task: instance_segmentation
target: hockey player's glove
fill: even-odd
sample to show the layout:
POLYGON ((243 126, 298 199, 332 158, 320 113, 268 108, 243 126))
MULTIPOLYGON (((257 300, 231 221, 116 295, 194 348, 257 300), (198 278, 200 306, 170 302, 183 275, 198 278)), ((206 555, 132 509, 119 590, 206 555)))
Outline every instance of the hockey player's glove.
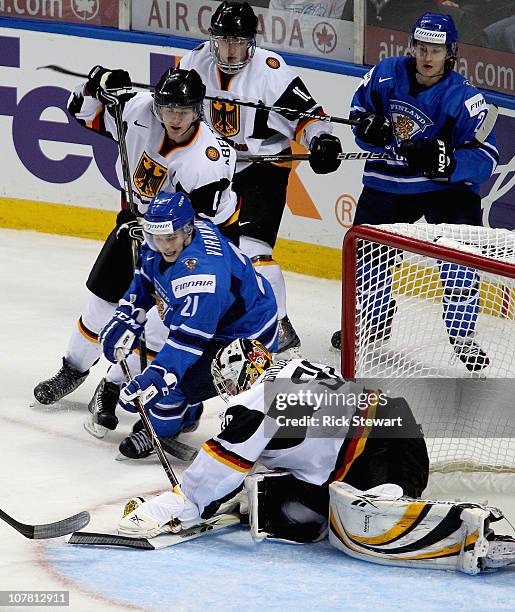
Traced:
POLYGON ((111 70, 97 65, 89 73, 85 91, 86 94, 94 97, 104 104, 108 105, 113 103, 112 96, 116 96, 126 92, 132 88, 132 83, 128 72, 120 69, 111 70))
POLYGON ((310 143, 310 151, 309 162, 312 169, 316 174, 324 174, 333 172, 339 168, 341 161, 337 157, 342 151, 341 144, 339 138, 330 134, 321 134, 318 136, 313 137, 310 143))
POLYGON ((123 210, 118 213, 116 224, 117 225, 116 232, 116 238, 120 240, 126 240, 127 238, 138 241, 140 244, 144 242, 143 228, 136 216, 128 210, 123 210))
POLYGON ((447 178, 452 174, 455 168, 456 164, 453 153, 453 149, 442 140, 438 139, 421 138, 414 140, 407 140, 402 142, 397 149, 397 153, 405 158, 411 171, 417 174, 421 174, 429 178, 447 178))
POLYGON ((177 384, 177 379, 175 375, 159 365, 149 365, 142 373, 137 376, 121 390, 118 402, 119 405, 130 412, 137 412, 134 401, 137 397, 142 405, 147 409, 153 408, 156 404, 170 407, 168 400, 171 397, 174 406, 173 398, 175 398, 173 391, 177 384))
POLYGON ((372 113, 364 113, 359 116, 359 123, 354 130, 356 137, 362 141, 372 146, 383 147, 391 143, 393 135, 391 122, 388 118, 378 114, 372 113))
POLYGON ((123 304, 118 307, 112 318, 103 329, 99 332, 99 341, 102 345, 103 352, 106 358, 112 363, 116 363, 122 358, 124 358, 131 353, 143 330, 146 319, 146 314, 144 310, 140 308, 136 308, 131 304, 123 304))

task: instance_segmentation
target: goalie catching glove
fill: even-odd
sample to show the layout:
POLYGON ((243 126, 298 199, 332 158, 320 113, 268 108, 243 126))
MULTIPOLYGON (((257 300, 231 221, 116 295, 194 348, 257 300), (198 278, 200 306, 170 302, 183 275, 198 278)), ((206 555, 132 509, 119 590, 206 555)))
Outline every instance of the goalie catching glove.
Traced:
POLYGON ((330 134, 321 134, 318 136, 313 137, 310 143, 310 151, 309 162, 312 169, 316 174, 324 174, 333 172, 337 170, 342 162, 338 159, 338 155, 342 152, 342 148, 339 138, 330 134))
POLYGON ((405 158, 411 171, 417 174, 421 174, 431 179, 448 178, 453 173, 456 165, 452 148, 442 140, 438 139, 419 138, 421 139, 403 141, 396 150, 398 154, 405 158))
POLYGON ((132 88, 132 84, 130 76, 127 71, 120 69, 111 70, 98 65, 91 69, 84 93, 96 98, 104 104, 108 105, 113 103, 113 96, 117 96, 121 94, 126 93, 132 88))
POLYGON ((112 363, 117 363, 123 358, 127 357, 132 351, 142 332, 146 321, 146 314, 144 310, 140 308, 135 308, 134 305, 126 302, 120 304, 109 323, 100 331, 99 338, 105 357, 112 363))
POLYGON ((151 538, 164 533, 177 533, 198 523, 202 522, 196 505, 181 493, 176 493, 168 491, 147 501, 140 497, 129 500, 124 509, 123 517, 118 526, 118 531, 121 535, 138 538, 151 538))

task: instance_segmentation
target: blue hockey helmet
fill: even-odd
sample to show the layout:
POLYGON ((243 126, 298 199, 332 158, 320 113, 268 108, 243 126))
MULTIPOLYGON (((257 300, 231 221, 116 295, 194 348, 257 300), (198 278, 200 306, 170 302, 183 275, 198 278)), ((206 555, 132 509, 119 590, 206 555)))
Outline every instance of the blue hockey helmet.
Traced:
POLYGON ((446 14, 439 14, 427 12, 417 19, 412 29, 409 41, 409 48, 413 49, 417 41, 435 44, 445 44, 447 48, 447 56, 444 69, 445 73, 449 72, 453 69, 457 55, 457 43, 458 35, 456 27, 451 16, 446 14))
POLYGON ((186 237, 192 234, 195 214, 192 204, 187 195, 181 192, 172 193, 164 192, 160 192, 150 203, 147 211, 144 216, 143 229, 146 242, 153 250, 160 252, 156 245, 154 237, 174 234, 182 229, 186 237))

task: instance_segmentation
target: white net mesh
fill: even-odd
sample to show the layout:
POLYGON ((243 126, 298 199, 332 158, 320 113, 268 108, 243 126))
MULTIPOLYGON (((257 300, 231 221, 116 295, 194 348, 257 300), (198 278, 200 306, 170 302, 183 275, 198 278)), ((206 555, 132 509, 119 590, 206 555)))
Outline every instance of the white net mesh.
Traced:
POLYGON ((380 244, 372 238, 358 238, 356 245, 356 315, 354 323, 354 355, 343 355, 343 359, 353 360, 355 377, 387 378, 393 394, 404 395, 410 403, 428 438, 432 469, 445 470, 461 469, 515 471, 515 420, 514 416, 515 374, 515 231, 458 225, 393 224, 373 227, 385 233, 388 245, 380 244), (400 246, 394 236, 416 238, 415 245, 400 246), (416 245, 438 247, 433 256, 422 255, 416 245), (494 261, 508 264, 502 274, 493 272, 494 261), (478 256, 486 270, 478 269, 478 256), (420 379, 415 381, 392 381, 392 379, 420 379), (453 249, 453 257, 449 257, 449 248, 453 249))

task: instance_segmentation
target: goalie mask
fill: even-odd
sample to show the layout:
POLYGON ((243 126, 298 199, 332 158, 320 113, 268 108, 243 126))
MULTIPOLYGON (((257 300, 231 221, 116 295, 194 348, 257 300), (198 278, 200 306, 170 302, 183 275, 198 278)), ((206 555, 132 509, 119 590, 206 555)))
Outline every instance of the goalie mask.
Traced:
POLYGON ((254 383, 273 363, 272 355, 265 346, 256 340, 244 339, 236 339, 226 347, 218 351, 211 365, 211 371, 214 383, 218 393, 225 401, 229 401, 230 397, 238 394, 250 388, 254 383))
POLYGON ((457 40, 458 34, 453 20, 450 15, 430 13, 423 14, 415 23, 410 34, 408 45, 409 55, 414 58, 415 56, 415 49, 418 42, 434 44, 445 44, 447 51, 444 67, 444 74, 449 73, 454 67, 457 57, 457 40))
POLYGON ((241 3, 224 1, 217 9, 211 18, 210 37, 210 51, 214 60, 221 71, 230 75, 238 73, 251 61, 255 51, 258 20, 252 8, 247 2, 241 3))

